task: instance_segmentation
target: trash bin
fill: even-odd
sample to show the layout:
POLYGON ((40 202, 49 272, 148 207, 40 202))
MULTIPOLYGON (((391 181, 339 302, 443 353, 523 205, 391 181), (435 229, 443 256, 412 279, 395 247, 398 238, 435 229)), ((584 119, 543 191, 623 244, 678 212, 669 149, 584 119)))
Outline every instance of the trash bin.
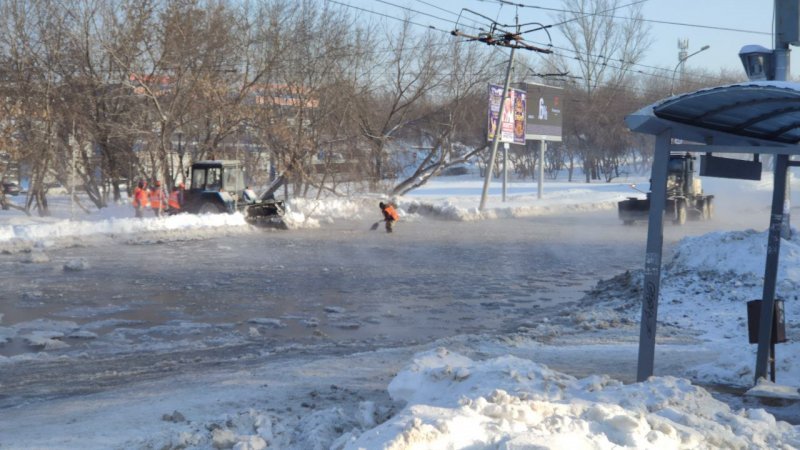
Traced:
MULTIPOLYGON (((774 302, 774 314, 772 324, 772 343, 780 343, 787 342, 785 327, 785 323, 784 304, 783 300, 776 299, 774 302)), ((760 316, 762 300, 753 300, 747 302, 748 329, 749 343, 753 344, 757 344, 759 338, 760 316)))

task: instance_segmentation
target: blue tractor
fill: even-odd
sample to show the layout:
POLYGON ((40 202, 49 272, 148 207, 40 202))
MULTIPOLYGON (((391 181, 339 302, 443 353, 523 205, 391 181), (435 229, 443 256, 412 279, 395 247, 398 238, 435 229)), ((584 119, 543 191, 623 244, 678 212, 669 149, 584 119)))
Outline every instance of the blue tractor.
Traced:
POLYGON ((244 172, 241 162, 233 160, 206 160, 192 163, 190 182, 184 194, 182 210, 193 214, 229 213, 242 212, 248 222, 255 225, 272 226, 286 229, 283 219, 285 212, 285 206, 283 202, 272 199, 257 198, 244 184, 244 172))

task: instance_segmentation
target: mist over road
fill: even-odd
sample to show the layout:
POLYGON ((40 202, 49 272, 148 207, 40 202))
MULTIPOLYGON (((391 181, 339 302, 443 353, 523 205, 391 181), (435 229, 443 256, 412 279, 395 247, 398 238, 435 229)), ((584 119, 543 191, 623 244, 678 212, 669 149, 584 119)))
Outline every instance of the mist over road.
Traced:
MULTIPOLYGON (((4 365, 0 407, 8 407, 24 399, 51 398, 98 391, 117 385, 224 366, 246 365, 270 358, 331 354, 415 345, 461 334, 502 334, 569 311, 597 281, 643 265, 647 225, 622 226, 613 210, 562 215, 472 222, 439 221, 422 218, 401 221, 393 234, 369 230, 370 221, 339 222, 319 229, 284 232, 255 230, 251 233, 196 239, 115 240, 49 251, 49 262, 23 263, 24 255, 6 255, 0 263, 8 281, 0 287, 2 326, 16 329, 18 336, 0 348, 0 356, 33 355, 44 350, 52 357, 18 360, 4 365), (64 348, 47 348, 48 331, 65 344, 64 348), (81 261, 80 270, 63 270, 73 261, 81 261)), ((731 226, 727 221, 691 222, 682 227, 665 224, 665 245, 681 238, 731 226)))

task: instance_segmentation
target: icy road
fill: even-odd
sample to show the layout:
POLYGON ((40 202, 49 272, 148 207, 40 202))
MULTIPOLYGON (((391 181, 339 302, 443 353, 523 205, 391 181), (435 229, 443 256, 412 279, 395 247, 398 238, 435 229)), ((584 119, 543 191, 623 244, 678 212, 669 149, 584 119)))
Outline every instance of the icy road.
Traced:
MULTIPOLYGON (((642 265, 647 228, 643 225, 623 227, 612 212, 601 212, 465 223, 421 219, 399 223, 394 234, 369 230, 370 222, 342 222, 315 230, 275 231, 251 230, 196 237, 161 234, 78 241, 71 247, 46 250, 43 255, 17 254, 0 256, 0 267, 5 281, 0 286, 0 312, 7 342, 0 347, 0 354, 14 361, 3 365, 0 409, 25 402, 96 392, 136 381, 160 379, 174 374, 261 363, 266 359, 330 354, 419 344, 454 335, 510 332, 568 310, 598 281, 642 265)), ((665 225, 666 242, 709 231, 715 223, 694 223, 681 227, 665 225)))

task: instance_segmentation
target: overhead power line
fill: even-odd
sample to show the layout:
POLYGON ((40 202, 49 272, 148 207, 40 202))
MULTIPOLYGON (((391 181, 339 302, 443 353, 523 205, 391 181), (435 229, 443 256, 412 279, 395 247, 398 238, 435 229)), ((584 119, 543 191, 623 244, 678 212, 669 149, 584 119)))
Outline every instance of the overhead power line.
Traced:
MULTIPOLYGON (((668 25, 721 31, 725 31, 772 36, 772 32, 768 32, 735 28, 696 24, 680 22, 668 21, 642 18, 637 20, 644 22, 668 25)), ((537 9, 541 10, 574 14, 584 14, 579 11, 575 11, 531 5, 505 0, 486 0, 498 3, 523 8, 537 9)), ((596 13, 595 16, 607 17, 615 19, 626 20, 631 18, 601 13, 596 13)))
MULTIPOLYGON (((593 54, 586 52, 577 51, 574 49, 567 48, 551 45, 555 55, 571 59, 579 60, 583 57, 600 59, 604 60, 606 65, 610 62, 625 64, 635 67, 641 67, 647 69, 671 73, 673 69, 648 65, 639 63, 632 63, 623 59, 607 57, 604 55, 593 54), (571 53, 573 55, 568 55, 554 50, 571 53)), ((668 76, 658 75, 639 71, 635 71, 635 72, 660 78, 671 78, 668 76)), ((716 77, 702 76, 701 77, 711 81, 716 80, 720 80, 716 77)))
MULTIPOLYGON (((564 25, 566 24, 586 17, 597 16, 601 16, 606 13, 630 6, 631 6, 648 1, 649 0, 636 0, 636 1, 626 4, 607 9, 601 12, 593 13, 575 12, 576 17, 554 24, 548 25, 545 27, 550 28, 564 25)), ((538 29, 527 30, 530 31, 538 31, 538 29)))
MULTIPOLYGON (((445 33, 449 33, 449 31, 435 27, 436 26, 418 23, 408 19, 395 17, 391 15, 371 10, 361 7, 352 5, 335 0, 327 0, 328 2, 348 8, 383 17, 389 19, 401 22, 406 22, 413 25, 437 31, 445 33)), ((430 16, 438 19, 439 20, 444 20, 434 16, 430 16)), ((403 9, 408 9, 406 8, 400 7, 403 9)), ((446 21, 451 23, 453 21, 446 21)))
MULTIPOLYGON (((402 18, 356 6, 351 5, 337 0, 327 0, 331 3, 370 14, 401 22, 407 22, 415 26, 427 29, 438 31, 443 33, 452 34, 451 31, 445 30, 432 25, 428 25, 402 18)), ((532 41, 533 45, 543 46, 553 50, 562 50, 560 52, 554 51, 553 54, 567 58, 574 59, 579 59, 580 57, 603 58, 607 58, 605 56, 588 53, 544 43, 532 41), (570 52, 573 55, 567 55, 562 52, 570 52)), ((651 70, 664 71, 671 71, 672 69, 636 63, 627 62, 621 59, 609 58, 606 61, 611 61, 651 70)), ((453 24, 458 24, 458 21, 451 21, 406 7, 396 5, 392 6, 402 10, 419 14, 447 22, 453 24)), ((631 68, 626 70, 632 73, 636 73, 645 76, 660 78, 665 78, 665 76, 631 68)), ((571 12, 571 11, 549 8, 538 7, 531 5, 523 5, 526 7, 544 9, 562 12, 571 12)), ((509 5, 518 6, 512 2, 501 0, 485 0, 509 5)), ((705 79, 713 81, 719 79, 714 77, 700 76, 705 79)), ((438 7, 436 8, 457 16, 460 14, 447 11, 438 7)), ((750 32, 746 30, 727 29, 731 31, 750 32)), ((481 32, 485 31, 474 27, 468 27, 481 32)), ((427 4, 427 2, 420 0, 415 1, 427 4)), ((382 3, 388 4, 390 3, 382 0, 382 3)), ((618 67, 610 66, 610 67, 619 69, 618 67)), ((485 26, 489 28, 490 24, 485 26)))

